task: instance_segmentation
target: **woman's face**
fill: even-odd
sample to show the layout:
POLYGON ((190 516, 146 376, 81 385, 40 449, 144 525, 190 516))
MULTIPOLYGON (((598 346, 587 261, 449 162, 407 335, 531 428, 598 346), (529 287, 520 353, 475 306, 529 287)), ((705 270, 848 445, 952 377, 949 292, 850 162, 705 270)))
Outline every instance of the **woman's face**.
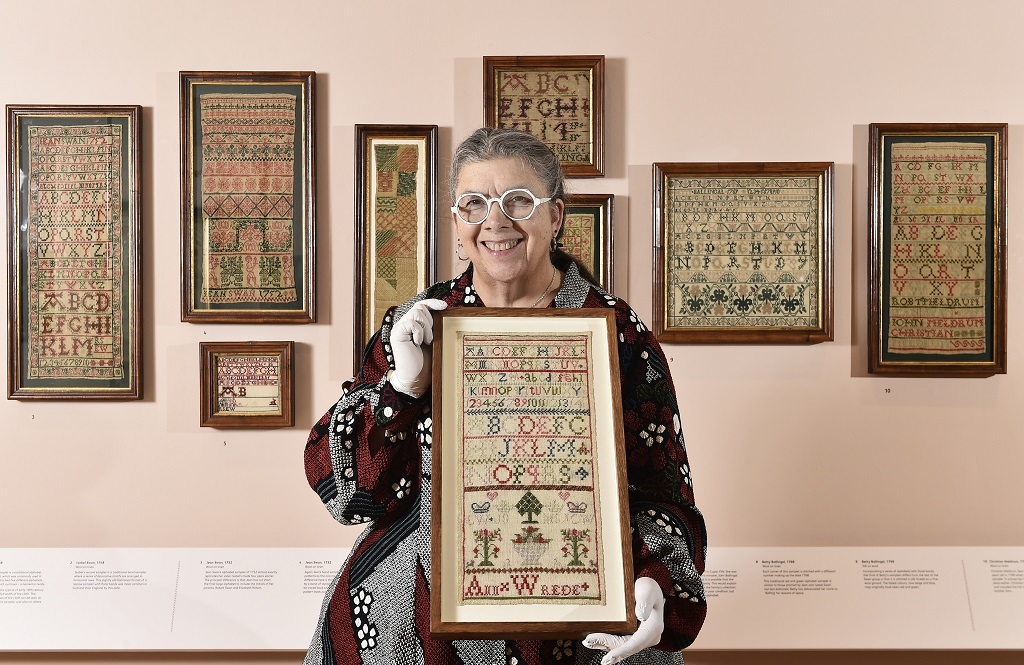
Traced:
MULTIPOLYGON (((498 282, 509 284, 521 281, 524 288, 530 280, 547 282, 551 271, 549 254, 551 241, 561 222, 563 206, 562 201, 552 201, 539 204, 531 217, 522 221, 513 221, 503 214, 497 202, 493 203, 487 217, 481 224, 466 224, 453 212, 457 235, 474 267, 475 275, 498 282)), ((481 194, 488 198, 497 197, 510 189, 521 188, 528 189, 538 198, 547 198, 550 194, 538 176, 525 166, 521 160, 513 158, 500 158, 468 164, 461 170, 456 188, 456 196, 469 192, 481 194)))

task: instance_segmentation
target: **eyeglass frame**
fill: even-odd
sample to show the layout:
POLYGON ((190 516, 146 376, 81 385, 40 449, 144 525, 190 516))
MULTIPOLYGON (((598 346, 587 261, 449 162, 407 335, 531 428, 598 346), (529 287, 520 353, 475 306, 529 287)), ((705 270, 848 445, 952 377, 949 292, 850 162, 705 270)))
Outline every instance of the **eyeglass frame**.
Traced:
POLYGON ((491 198, 481 193, 475 192, 466 192, 457 196, 455 204, 449 209, 464 223, 475 226, 482 224, 490 215, 493 203, 498 203, 500 212, 513 221, 526 221, 532 218, 539 206, 543 203, 552 201, 554 197, 547 197, 543 198, 537 197, 530 189, 523 187, 515 187, 507 190, 496 197, 491 198), (517 218, 508 214, 502 203, 502 199, 511 192, 518 192, 528 193, 533 200, 534 206, 530 214, 525 217, 517 218), (488 206, 485 214, 481 220, 477 222, 472 222, 465 219, 462 215, 459 210, 458 202, 468 196, 477 196, 484 200, 488 206))

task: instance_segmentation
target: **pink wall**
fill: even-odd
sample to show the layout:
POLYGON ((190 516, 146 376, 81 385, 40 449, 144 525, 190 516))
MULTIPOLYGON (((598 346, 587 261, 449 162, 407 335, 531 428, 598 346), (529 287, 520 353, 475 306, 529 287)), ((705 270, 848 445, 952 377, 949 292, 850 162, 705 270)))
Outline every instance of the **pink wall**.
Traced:
MULTIPOLYGON (((50 1, 6 4, 0 28, 0 99, 11 104, 142 104, 143 111, 145 401, 130 403, 0 401, 0 547, 347 546, 357 533, 336 525, 303 480, 301 452, 308 428, 335 399, 352 370, 353 124, 360 123, 438 124, 442 165, 456 141, 482 122, 482 55, 604 54, 607 58, 606 178, 574 181, 575 191, 616 194, 616 290, 651 322, 651 163, 657 161, 835 161, 835 342, 813 346, 667 346, 682 408, 699 505, 706 515, 712 546, 1024 545, 1023 435, 1012 411, 1024 402, 1024 384, 1014 359, 1024 337, 1020 312, 1024 261, 1014 247, 1016 202, 1024 197, 1014 164, 1023 151, 1024 96, 1014 84, 1024 58, 1024 4, 999 0, 974 8, 949 0, 766 3, 749 0, 702 2, 521 0, 513 5, 524 29, 513 29, 507 3, 450 1, 442 4, 240 0, 182 0, 172 3, 50 1), (1009 374, 985 379, 889 379, 866 376, 866 126, 873 122, 1009 122, 1009 374), (178 76, 180 70, 317 70, 319 323, 303 327, 180 323, 178 76), (292 429, 236 431, 199 429, 199 341, 296 340, 297 425, 292 429)), ((0 662, 196 662, 182 654, 0 654, 0 662)), ((757 654, 760 663, 854 663, 858 654, 831 653, 757 654)), ((963 655, 872 653, 874 662, 960 663, 963 655)), ((202 655, 199 662, 282 663, 299 659, 293 654, 202 655)), ((438 243, 440 278, 455 272, 454 240, 445 214, 438 243)), ((687 662, 723 665, 752 662, 753 654, 695 652, 687 662)), ((1020 654, 971 654, 971 663, 1008 663, 1020 654)))

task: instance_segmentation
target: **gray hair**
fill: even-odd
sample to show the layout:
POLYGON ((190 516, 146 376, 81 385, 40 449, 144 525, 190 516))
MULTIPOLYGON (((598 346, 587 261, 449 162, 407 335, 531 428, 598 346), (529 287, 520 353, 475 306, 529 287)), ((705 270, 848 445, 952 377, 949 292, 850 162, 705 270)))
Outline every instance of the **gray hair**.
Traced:
POLYGON ((453 156, 449 187, 451 200, 454 201, 457 195, 456 188, 461 171, 468 164, 499 158, 515 158, 521 160, 524 165, 538 176, 547 188, 547 192, 535 193, 565 202, 566 186, 559 159, 547 145, 531 134, 520 130, 483 127, 475 131, 460 143, 453 156))

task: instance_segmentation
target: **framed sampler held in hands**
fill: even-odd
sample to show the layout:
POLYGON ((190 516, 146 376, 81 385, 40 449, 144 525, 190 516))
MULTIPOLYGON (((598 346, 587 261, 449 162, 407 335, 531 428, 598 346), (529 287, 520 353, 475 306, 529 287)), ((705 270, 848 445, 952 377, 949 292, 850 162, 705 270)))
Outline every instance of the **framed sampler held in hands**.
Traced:
POLYGON ((613 310, 472 308, 436 312, 433 348, 432 569, 431 632, 448 637, 495 637, 514 633, 523 637, 580 637, 591 632, 632 633, 635 629, 630 527, 628 515, 615 322, 613 310))

